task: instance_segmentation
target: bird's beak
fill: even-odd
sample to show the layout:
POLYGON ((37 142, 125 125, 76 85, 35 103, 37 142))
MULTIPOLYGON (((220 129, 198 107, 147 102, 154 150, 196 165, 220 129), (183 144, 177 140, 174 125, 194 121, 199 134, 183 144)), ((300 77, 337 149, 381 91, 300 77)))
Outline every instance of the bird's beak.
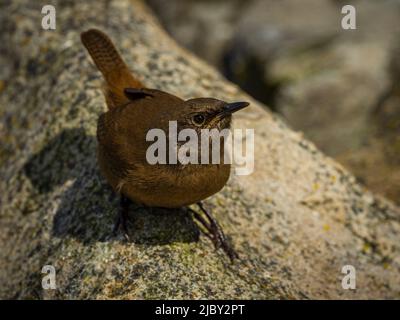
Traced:
POLYGON ((250 104, 247 102, 236 102, 232 103, 228 103, 227 106, 226 104, 221 112, 223 116, 227 116, 244 108, 248 106, 250 104))

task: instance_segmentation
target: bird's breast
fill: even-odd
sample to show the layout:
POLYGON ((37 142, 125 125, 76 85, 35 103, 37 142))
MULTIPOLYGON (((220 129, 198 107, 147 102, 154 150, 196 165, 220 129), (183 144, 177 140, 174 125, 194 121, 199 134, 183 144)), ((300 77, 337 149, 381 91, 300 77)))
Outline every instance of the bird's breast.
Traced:
POLYGON ((185 168, 175 169, 169 168, 168 165, 139 165, 130 170, 126 177, 115 179, 115 175, 109 178, 110 184, 119 189, 118 191, 137 203, 152 207, 157 207, 176 208, 186 206, 208 198, 222 189, 229 178, 230 172, 230 165, 186 165, 185 168))

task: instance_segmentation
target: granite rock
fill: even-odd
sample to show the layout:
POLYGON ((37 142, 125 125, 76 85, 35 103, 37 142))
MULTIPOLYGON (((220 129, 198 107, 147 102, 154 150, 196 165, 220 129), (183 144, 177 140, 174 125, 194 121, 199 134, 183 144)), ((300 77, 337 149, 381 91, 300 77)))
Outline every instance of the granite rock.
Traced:
POLYGON ((353 176, 287 125, 264 106, 224 79, 217 71, 178 46, 162 29, 147 7, 141 1, 54 1, 57 11, 57 30, 43 31, 40 26, 41 8, 37 3, 25 0, 2 1, 0 13, 0 39, 1 63, 0 124, 0 298, 67 299, 143 299, 156 298, 209 299, 400 298, 400 210, 393 203, 372 193, 358 184, 353 176), (132 210, 131 241, 126 243, 121 236, 113 237, 111 232, 119 201, 99 173, 96 161, 96 120, 106 107, 100 89, 100 77, 80 42, 79 33, 91 27, 100 28, 110 35, 136 76, 148 86, 165 90, 183 97, 211 96, 231 101, 248 99, 252 106, 234 118, 234 128, 255 128, 255 172, 248 176, 233 176, 222 191, 206 201, 232 241, 241 259, 233 264, 202 234, 185 209, 170 211, 137 207, 132 210), (341 285, 343 265, 353 265, 357 271, 357 290, 344 290, 341 285), (51 264, 56 268, 57 290, 42 290, 42 266, 51 264))

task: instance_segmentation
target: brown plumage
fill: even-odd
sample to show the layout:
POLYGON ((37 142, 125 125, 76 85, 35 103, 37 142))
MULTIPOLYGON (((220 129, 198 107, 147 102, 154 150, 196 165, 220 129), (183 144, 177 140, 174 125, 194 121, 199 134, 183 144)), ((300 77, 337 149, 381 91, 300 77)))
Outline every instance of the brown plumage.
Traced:
MULTIPOLYGON (((169 121, 177 121, 178 131, 187 128, 194 129, 199 135, 201 129, 222 129, 230 127, 232 113, 248 105, 244 102, 229 104, 223 101, 211 98, 200 98, 185 100, 160 90, 146 88, 133 76, 108 37, 99 30, 92 29, 81 34, 82 41, 105 80, 104 92, 109 111, 100 116, 97 129, 98 147, 98 160, 101 172, 116 192, 137 203, 152 207, 178 208, 197 203, 219 191, 227 182, 230 172, 230 164, 149 164, 146 158, 146 151, 153 142, 146 141, 146 135, 151 129, 158 128, 164 130, 168 136, 169 121)), ((210 232, 215 245, 222 246, 232 259, 235 255, 225 239, 222 231, 214 219, 199 205, 209 221, 205 221, 198 213, 191 211, 194 215, 210 232)), ((124 219, 127 208, 125 199, 120 221, 125 231, 124 219)))
POLYGON ((81 40, 90 54, 97 67, 102 73, 105 80, 105 94, 109 109, 112 109, 129 101, 124 94, 124 88, 143 88, 142 84, 134 78, 109 38, 104 33, 99 30, 92 29, 81 34, 81 40))

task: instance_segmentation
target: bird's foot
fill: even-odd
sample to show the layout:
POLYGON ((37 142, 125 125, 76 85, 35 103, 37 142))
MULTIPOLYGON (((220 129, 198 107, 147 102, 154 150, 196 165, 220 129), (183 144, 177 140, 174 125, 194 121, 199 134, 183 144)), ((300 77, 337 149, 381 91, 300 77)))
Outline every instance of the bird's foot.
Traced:
POLYGON ((123 233, 124 238, 128 241, 130 241, 130 238, 128 234, 128 229, 127 225, 129 220, 128 212, 129 210, 129 206, 131 202, 128 198, 122 195, 121 194, 120 203, 120 208, 118 212, 116 221, 114 225, 113 232, 115 236, 120 228, 121 228, 123 233))
POLYGON ((228 241, 222 229, 218 223, 212 215, 203 207, 202 203, 198 202, 197 205, 207 218, 208 221, 199 213, 191 209, 189 209, 193 214, 194 218, 199 221, 202 226, 209 232, 204 234, 211 239, 216 249, 222 248, 232 262, 239 257, 238 255, 228 241))

